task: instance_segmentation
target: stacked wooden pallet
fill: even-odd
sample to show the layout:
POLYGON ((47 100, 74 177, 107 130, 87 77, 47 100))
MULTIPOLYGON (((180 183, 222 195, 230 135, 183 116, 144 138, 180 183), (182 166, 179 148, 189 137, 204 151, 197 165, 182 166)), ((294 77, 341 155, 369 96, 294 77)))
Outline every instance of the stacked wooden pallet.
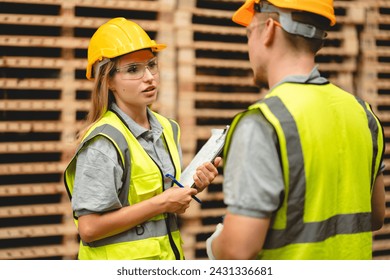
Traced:
MULTIPOLYGON (((210 135, 211 128, 222 128, 230 123, 234 115, 242 110, 259 98, 259 90, 253 86, 251 69, 248 60, 245 29, 239 27, 231 21, 232 11, 238 8, 242 1, 210 1, 180 0, 175 16, 175 25, 177 29, 178 75, 178 117, 182 130, 182 146, 185 164, 189 161, 197 150, 202 146, 210 135)), ((220 222, 221 217, 225 212, 222 190, 222 174, 208 189, 199 195, 203 202, 201 206, 194 203, 183 217, 183 224, 182 228, 186 258, 191 259, 198 259, 205 258, 205 239, 213 232, 216 223, 220 222)))
MULTIPOLYGON (((253 86, 252 72, 248 59, 245 29, 230 21, 233 13, 244 0, 69 0, 10 0, 0 2, 0 63, 1 67, 0 118, 0 259, 23 259, 76 258, 78 243, 69 202, 62 181, 62 173, 74 150, 73 141, 89 108, 89 101, 92 84, 85 79, 86 51, 89 40, 96 28, 111 18, 121 16, 137 21, 157 41, 169 45, 160 55, 161 77, 160 97, 154 108, 164 115, 178 120, 181 126, 183 156, 185 166, 210 136, 210 128, 222 128, 230 123, 234 115, 262 97, 266 91, 253 86)), ((363 97, 372 104, 385 125, 385 135, 389 136, 390 53, 388 49, 389 43, 390 10, 389 1, 334 0, 338 23, 329 33, 328 41, 317 57, 319 68, 329 79, 342 87, 363 97)), ((198 196, 203 200, 202 206, 194 203, 181 218, 186 259, 206 259, 205 242, 225 212, 222 189, 223 174, 220 168, 221 174, 211 186, 198 196)), ((390 259, 390 212, 388 207, 385 227, 375 234, 374 249, 375 258, 390 259)), ((389 168, 385 167, 386 185, 390 185, 389 168)), ((387 186, 387 206, 390 204, 390 190, 387 186)))
MULTIPOLYGON (((243 3, 239 0, 215 0, 211 1, 197 0, 179 0, 179 9, 176 13, 178 46, 179 72, 179 121, 183 124, 182 133, 184 151, 191 155, 198 150, 208 136, 211 127, 221 127, 229 123, 233 116, 261 97, 263 93, 253 86, 252 73, 248 60, 245 29, 231 22, 232 13, 243 3)), ((367 66, 374 71, 378 71, 378 63, 361 65, 359 61, 361 53, 360 37, 362 32, 379 40, 386 37, 386 31, 377 29, 371 34, 366 17, 368 11, 372 9, 376 11, 386 9, 386 1, 369 2, 356 0, 344 1, 334 1, 337 23, 328 33, 328 40, 316 59, 321 73, 331 81, 354 94, 361 94, 358 85, 360 67, 367 66)), ((205 201, 202 206, 192 207, 185 217, 182 230, 186 233, 187 244, 195 249, 188 249, 187 257, 199 259, 206 258, 205 247, 205 239, 214 231, 216 223, 220 221, 226 207, 223 202, 222 185, 223 176, 220 176, 210 188, 199 196, 205 201)), ((386 226, 380 235, 383 241, 375 240, 374 250, 384 250, 384 258, 390 258, 388 235, 388 219, 386 226)), ((373 85, 369 79, 364 79, 366 86, 376 93, 378 84, 373 85)), ((382 25, 386 24, 385 15, 380 16, 377 11, 373 18, 382 20, 382 25)), ((387 52, 383 47, 377 47, 369 52, 387 52)), ((386 102, 378 101, 378 95, 374 95, 372 100, 386 106, 386 102)), ((381 85, 385 85, 386 75, 382 75, 381 85)), ((386 116, 387 106, 381 114, 386 116)), ((387 67, 383 64, 381 69, 387 67)), ((366 54, 365 59, 370 57, 366 54)), ((389 194, 387 200, 389 204, 389 194)))
MULTIPOLYGON (((0 42, 1 88, 0 101, 0 259, 35 259, 66 258, 73 259, 77 256, 78 242, 69 201, 62 180, 62 174, 73 153, 75 137, 90 106, 89 98, 92 84, 85 79, 86 51, 90 37, 96 29, 110 18, 121 16, 132 19, 144 27, 153 38, 157 36, 159 29, 170 30, 170 24, 166 17, 167 10, 171 13, 174 1, 169 0, 155 1, 114 1, 84 0, 72 1, 42 0, 32 1, 1 1, 0 23, 1 27, 0 42)), ((167 75, 163 84, 162 95, 166 90, 167 85, 172 88, 173 75, 167 75)), ((161 35, 161 40, 172 42, 172 35, 161 35)), ((172 43, 166 52, 172 58, 174 49, 172 43)), ((171 63, 167 58, 163 63, 169 67, 171 63)))
MULTIPOLYGON (((384 125, 384 131, 386 139, 389 139, 390 133, 390 116, 389 112, 390 98, 390 84, 389 80, 390 76, 390 1, 377 1, 375 5, 371 5, 367 7, 367 16, 365 28, 362 34, 361 46, 362 56, 358 84, 358 91, 361 96, 371 104, 384 125)), ((375 233, 374 240, 374 259, 390 259, 390 244, 389 240, 390 236, 390 173, 388 157, 389 157, 389 145, 387 145, 385 156, 386 169, 385 169, 386 199, 387 208, 386 211, 386 224, 381 230, 375 233)))

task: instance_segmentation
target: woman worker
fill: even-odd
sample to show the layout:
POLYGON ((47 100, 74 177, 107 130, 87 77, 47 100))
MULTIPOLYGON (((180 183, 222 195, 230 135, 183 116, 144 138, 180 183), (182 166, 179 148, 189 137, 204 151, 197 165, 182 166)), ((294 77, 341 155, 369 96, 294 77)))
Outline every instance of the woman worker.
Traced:
POLYGON ((92 108, 88 116, 87 127, 81 134, 81 142, 75 155, 65 172, 65 181, 71 200, 76 223, 81 240, 78 258, 84 259, 184 259, 181 238, 175 214, 184 213, 196 193, 202 191, 218 174, 216 167, 222 159, 218 158, 213 164, 205 163, 198 168, 194 178, 196 188, 186 188, 172 187, 172 182, 164 174, 172 174, 179 180, 181 171, 181 152, 179 144, 179 127, 177 123, 152 111, 149 107, 156 100, 159 84, 158 60, 155 54, 167 47, 152 40, 140 26, 124 18, 114 18, 99 27, 91 39, 88 50, 87 78, 94 81, 92 96, 92 108))

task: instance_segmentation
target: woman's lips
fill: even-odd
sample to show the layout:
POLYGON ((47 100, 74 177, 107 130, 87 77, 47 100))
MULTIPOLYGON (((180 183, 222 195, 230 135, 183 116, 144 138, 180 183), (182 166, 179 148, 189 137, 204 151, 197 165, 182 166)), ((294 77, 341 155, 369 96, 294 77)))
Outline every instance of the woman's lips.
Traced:
POLYGON ((148 87, 144 90, 141 92, 150 92, 155 90, 157 88, 155 86, 152 86, 148 87))

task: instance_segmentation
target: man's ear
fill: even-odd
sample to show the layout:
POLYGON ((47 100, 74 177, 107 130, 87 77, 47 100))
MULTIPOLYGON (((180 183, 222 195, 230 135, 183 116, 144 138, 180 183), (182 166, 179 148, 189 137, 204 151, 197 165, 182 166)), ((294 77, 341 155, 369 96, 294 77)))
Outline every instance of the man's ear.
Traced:
POLYGON ((266 46, 270 46, 273 43, 276 31, 275 31, 277 27, 274 20, 272 18, 268 18, 265 23, 265 30, 264 42, 266 46))

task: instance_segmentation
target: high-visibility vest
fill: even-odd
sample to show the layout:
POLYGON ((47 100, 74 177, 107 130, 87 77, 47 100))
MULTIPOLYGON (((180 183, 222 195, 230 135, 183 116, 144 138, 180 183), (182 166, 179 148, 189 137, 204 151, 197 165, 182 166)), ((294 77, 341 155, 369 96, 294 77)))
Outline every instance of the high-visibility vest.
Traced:
POLYGON ((225 148, 225 158, 229 160, 229 145, 237 123, 247 114, 262 114, 267 122, 274 128, 277 138, 277 146, 284 182, 284 196, 278 209, 272 218, 263 249, 258 255, 258 259, 372 259, 371 207, 371 196, 374 183, 382 160, 384 149, 384 139, 381 124, 367 103, 331 84, 315 85, 292 83, 285 83, 276 87, 261 101, 251 106, 247 111, 236 116, 229 131, 225 148))
MULTIPOLYGON (((118 196, 123 206, 132 205, 151 198, 163 192, 164 184, 164 175, 158 166, 146 152, 118 115, 112 111, 107 111, 101 120, 92 126, 85 135, 74 157, 66 169, 64 176, 65 183, 70 199, 72 197, 76 165, 77 157, 80 151, 94 138, 99 135, 105 137, 112 142, 120 156, 120 160, 124 170, 122 179, 123 185, 118 196)), ((175 215, 166 213, 156 216, 138 226, 119 234, 89 243, 80 242, 79 259, 113 259, 117 260, 128 259, 184 259, 181 239, 175 215)), ((180 159, 177 145, 180 133, 178 124, 158 114, 153 112, 163 129, 163 136, 169 153, 175 169, 175 175, 178 180, 181 172, 180 159)), ((77 216, 75 222, 77 227, 77 216)))

